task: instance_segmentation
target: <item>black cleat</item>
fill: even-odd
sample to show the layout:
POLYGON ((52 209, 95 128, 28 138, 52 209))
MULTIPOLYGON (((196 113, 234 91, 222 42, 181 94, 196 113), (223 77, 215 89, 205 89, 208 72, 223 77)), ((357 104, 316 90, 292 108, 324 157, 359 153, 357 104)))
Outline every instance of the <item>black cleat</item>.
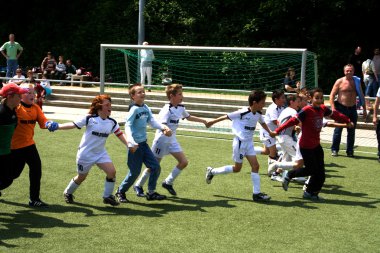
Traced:
POLYGON ((136 196, 141 197, 145 197, 144 191, 142 187, 143 186, 139 186, 135 185, 136 186, 133 186, 134 191, 136 192, 136 196))
POLYGON ((73 202, 74 204, 74 199, 73 201, 74 197, 73 194, 63 193, 64 198, 66 203, 72 204, 73 202))
POLYGON ((164 181, 163 183, 162 181, 162 187, 168 190, 168 191, 171 195, 176 196, 177 194, 172 185, 168 184, 164 181))
POLYGON ((164 195, 162 195, 156 192, 152 193, 147 193, 146 195, 146 199, 150 201, 151 200, 162 200, 166 199, 166 196, 164 195))
POLYGON ((29 206, 34 207, 42 207, 46 208, 50 206, 48 204, 44 202, 39 199, 35 200, 30 200, 29 202, 29 206))
POLYGON ((127 198, 126 199, 126 194, 121 192, 117 191, 115 195, 119 202, 121 203, 125 203, 129 202, 127 198))
POLYGON ((111 196, 105 197, 103 198, 103 202, 104 204, 108 204, 112 206, 118 206, 120 204, 116 199, 114 195, 109 195, 111 196))
POLYGON ((253 201, 268 201, 272 198, 271 197, 264 193, 259 193, 257 194, 253 194, 252 199, 253 197, 253 201))

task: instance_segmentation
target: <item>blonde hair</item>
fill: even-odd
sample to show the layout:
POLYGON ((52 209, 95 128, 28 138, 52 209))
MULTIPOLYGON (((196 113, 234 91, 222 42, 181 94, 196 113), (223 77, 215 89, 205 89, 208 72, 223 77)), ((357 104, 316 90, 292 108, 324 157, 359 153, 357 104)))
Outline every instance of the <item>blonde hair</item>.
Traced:
POLYGON ((135 95, 136 91, 137 88, 142 87, 144 86, 140 83, 136 83, 134 84, 130 86, 129 85, 128 91, 131 98, 132 100, 132 96, 135 95))
POLYGON ((171 84, 167 86, 166 85, 165 91, 168 99, 170 100, 170 95, 174 95, 173 96, 177 95, 178 91, 183 89, 183 88, 182 84, 171 84))

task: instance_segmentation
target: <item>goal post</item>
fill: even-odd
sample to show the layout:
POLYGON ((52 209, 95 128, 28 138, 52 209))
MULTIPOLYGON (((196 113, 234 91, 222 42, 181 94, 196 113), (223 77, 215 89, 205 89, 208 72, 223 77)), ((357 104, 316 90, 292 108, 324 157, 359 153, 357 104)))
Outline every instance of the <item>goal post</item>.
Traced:
POLYGON ((318 86, 317 60, 315 54, 305 49, 281 48, 256 48, 232 47, 175 46, 135 45, 110 44, 100 44, 100 82, 101 92, 104 92, 106 84, 126 86, 140 81, 139 65, 140 61, 139 50, 144 49, 152 49, 155 56, 153 63, 153 72, 152 77, 154 85, 162 85, 163 73, 169 74, 175 83, 180 83, 186 86, 204 88, 249 90, 256 89, 262 89, 269 91, 283 87, 283 82, 286 70, 290 67, 295 68, 297 78, 301 83, 302 87, 312 88, 318 86))

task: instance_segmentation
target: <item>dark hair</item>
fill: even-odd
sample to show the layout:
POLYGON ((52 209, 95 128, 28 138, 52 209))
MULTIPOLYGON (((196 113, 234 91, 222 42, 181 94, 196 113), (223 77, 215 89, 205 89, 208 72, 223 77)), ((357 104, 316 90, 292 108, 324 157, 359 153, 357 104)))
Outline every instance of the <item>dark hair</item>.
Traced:
POLYGON ((301 98, 296 94, 289 94, 288 96, 287 94, 286 100, 288 105, 290 105, 290 102, 293 101, 293 102, 297 100, 295 99, 301 98))
POLYGON ((279 89, 275 90, 272 92, 272 100, 274 103, 275 99, 276 99, 280 98, 283 94, 284 96, 284 91, 279 89))
POLYGON ((249 94, 248 101, 249 105, 252 106, 253 104, 253 102, 256 102, 257 103, 266 98, 267 95, 262 91, 260 90, 256 91, 254 90, 249 94))
POLYGON ((315 93, 319 92, 323 93, 323 90, 320 88, 315 88, 309 91, 310 97, 313 97, 315 93))

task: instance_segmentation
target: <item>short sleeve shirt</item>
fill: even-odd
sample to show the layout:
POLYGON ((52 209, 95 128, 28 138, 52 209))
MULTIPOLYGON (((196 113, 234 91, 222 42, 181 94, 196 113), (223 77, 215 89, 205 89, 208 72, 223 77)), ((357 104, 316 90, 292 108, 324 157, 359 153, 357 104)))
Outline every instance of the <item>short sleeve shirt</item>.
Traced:
POLYGON ((256 129, 257 121, 261 124, 265 123, 261 113, 262 112, 257 112, 253 113, 250 109, 251 108, 244 108, 237 111, 227 114, 227 116, 231 121, 232 119, 232 132, 242 141, 253 141, 254 130, 256 129))

